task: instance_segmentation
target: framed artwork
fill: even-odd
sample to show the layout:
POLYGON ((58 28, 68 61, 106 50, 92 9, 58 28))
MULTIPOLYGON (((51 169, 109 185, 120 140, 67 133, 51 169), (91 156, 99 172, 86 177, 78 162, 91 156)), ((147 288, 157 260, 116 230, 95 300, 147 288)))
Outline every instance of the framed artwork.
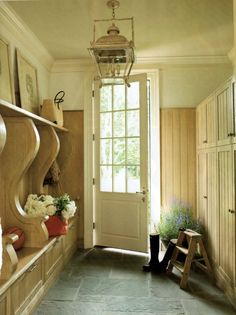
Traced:
POLYGON ((38 115, 39 113, 39 104, 38 91, 37 72, 36 68, 30 64, 30 62, 22 56, 18 50, 17 51, 17 64, 18 72, 19 86, 20 100, 21 106, 22 108, 31 112, 38 115))
POLYGON ((9 49, 8 45, 4 40, 0 38, 0 99, 13 103, 13 93, 11 75, 10 70, 9 53, 9 49))

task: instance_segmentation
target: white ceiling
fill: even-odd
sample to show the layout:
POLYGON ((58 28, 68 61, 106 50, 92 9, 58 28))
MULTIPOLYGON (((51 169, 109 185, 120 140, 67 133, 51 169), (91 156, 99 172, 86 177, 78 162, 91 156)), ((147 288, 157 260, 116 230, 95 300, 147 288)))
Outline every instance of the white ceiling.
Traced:
MULTIPOLYGON (((121 6, 116 12, 116 17, 121 18, 134 16, 136 57, 154 57, 223 56, 227 54, 233 46, 233 0, 120 0, 121 6)), ((106 5, 107 0, 37 0, 35 1, 6 1, 35 34, 47 49, 54 59, 76 59, 89 57, 87 49, 92 38, 93 32, 93 19, 111 18, 111 12, 106 5)), ((130 38, 127 23, 123 28, 120 24, 121 33, 130 38)), ((105 28, 100 34, 105 33, 105 28)))

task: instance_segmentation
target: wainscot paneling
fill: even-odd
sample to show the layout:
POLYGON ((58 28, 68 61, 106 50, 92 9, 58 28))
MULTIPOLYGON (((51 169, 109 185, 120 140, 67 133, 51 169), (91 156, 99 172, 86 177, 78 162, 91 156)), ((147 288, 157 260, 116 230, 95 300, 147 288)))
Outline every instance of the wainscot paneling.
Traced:
POLYGON ((161 109, 160 118, 161 116, 161 204, 162 208, 166 209, 176 200, 186 203, 195 211, 196 205, 196 151, 195 112, 195 108, 178 108, 174 109, 171 108, 167 109, 161 109))

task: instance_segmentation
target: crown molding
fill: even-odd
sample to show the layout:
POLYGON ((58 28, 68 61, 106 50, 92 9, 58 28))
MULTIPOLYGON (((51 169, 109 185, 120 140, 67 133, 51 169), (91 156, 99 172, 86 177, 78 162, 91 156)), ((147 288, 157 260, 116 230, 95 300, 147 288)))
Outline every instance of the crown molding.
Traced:
POLYGON ((36 36, 24 22, 20 18, 8 4, 0 2, 0 27, 3 26, 9 31, 11 35, 20 40, 20 41, 27 50, 40 61, 40 62, 49 72, 54 62, 54 59, 36 36))
MULTIPOLYGON (((230 60, 228 56, 190 56, 184 57, 137 57, 134 66, 135 69, 140 69, 145 68, 150 69, 161 68, 171 66, 188 66, 190 67, 196 65, 202 65, 225 64, 230 64, 230 60)), ((96 67, 93 62, 91 58, 83 58, 81 59, 74 59, 56 60, 53 65, 51 69, 51 73, 74 72, 85 72, 83 71, 96 72, 96 67)))
POLYGON ((152 57, 138 57, 136 58, 137 64, 143 64, 164 65, 200 65, 219 64, 228 64, 230 61, 228 56, 164 56, 158 57, 160 56, 154 57, 156 56, 152 57))

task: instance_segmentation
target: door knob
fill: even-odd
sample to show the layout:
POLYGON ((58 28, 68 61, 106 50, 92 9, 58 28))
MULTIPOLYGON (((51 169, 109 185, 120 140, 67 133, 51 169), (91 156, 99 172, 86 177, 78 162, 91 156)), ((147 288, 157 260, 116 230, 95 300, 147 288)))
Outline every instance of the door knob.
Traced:
POLYGON ((141 194, 145 195, 146 193, 146 191, 144 190, 140 191, 136 191, 137 194, 141 194))

